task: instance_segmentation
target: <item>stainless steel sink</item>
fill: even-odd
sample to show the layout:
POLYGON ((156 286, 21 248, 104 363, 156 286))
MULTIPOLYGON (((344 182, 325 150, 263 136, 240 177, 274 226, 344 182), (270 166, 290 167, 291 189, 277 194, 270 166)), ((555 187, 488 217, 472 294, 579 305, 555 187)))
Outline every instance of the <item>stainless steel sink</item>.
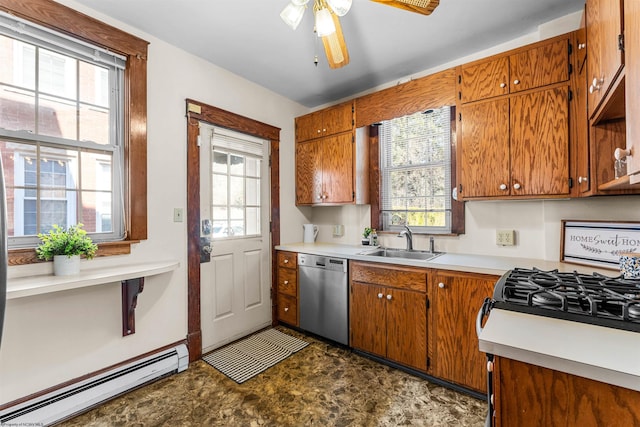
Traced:
POLYGON ((375 251, 367 252, 363 252, 362 255, 373 256, 378 257, 397 258, 406 259, 425 260, 429 260, 434 258, 442 254, 442 252, 435 252, 416 250, 397 249, 391 248, 381 248, 375 251))

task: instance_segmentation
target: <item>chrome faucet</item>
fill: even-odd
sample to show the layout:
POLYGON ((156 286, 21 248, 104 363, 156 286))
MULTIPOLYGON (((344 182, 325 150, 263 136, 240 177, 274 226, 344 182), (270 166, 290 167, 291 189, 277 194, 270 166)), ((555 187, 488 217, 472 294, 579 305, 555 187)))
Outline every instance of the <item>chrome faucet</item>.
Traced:
POLYGON ((430 246, 429 244, 430 251, 431 253, 435 253, 434 237, 432 236, 430 236, 430 246))
POLYGON ((406 225, 404 225, 405 229, 399 232, 398 237, 406 237, 406 250, 410 251, 413 250, 412 236, 413 236, 411 229, 406 225))

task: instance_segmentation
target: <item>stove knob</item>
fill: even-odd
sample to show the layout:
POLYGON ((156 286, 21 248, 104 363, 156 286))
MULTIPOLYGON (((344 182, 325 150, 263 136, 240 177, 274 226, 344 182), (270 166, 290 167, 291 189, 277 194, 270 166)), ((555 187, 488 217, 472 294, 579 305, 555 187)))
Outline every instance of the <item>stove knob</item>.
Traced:
POLYGON ((442 289, 445 288, 445 284, 442 282, 441 281, 438 285, 438 287, 442 289))

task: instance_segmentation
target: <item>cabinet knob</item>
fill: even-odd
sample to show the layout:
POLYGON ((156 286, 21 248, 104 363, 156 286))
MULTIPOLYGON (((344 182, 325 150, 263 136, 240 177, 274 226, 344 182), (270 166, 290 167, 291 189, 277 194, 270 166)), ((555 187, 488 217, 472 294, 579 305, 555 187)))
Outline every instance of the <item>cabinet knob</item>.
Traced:
POLYGON ((507 189, 507 185, 503 183, 503 185, 502 183, 499 187, 499 189, 504 191, 505 190, 507 189))
POLYGON ((580 176, 579 178, 578 176, 578 181, 581 185, 581 183, 585 183, 588 182, 588 177, 584 177, 580 176))
POLYGON ((290 261, 287 259, 286 259, 282 262, 286 264, 290 261))
POLYGON ((387 300, 391 300, 392 298, 392 296, 393 295, 389 294, 386 296, 387 300))
POLYGON ((319 134, 322 132, 319 128, 317 131, 318 135, 319 134))
POLYGON ((515 190, 519 190, 521 187, 522 186, 518 183, 515 183, 513 186, 513 187, 515 190))
POLYGON ((590 93, 594 93, 595 91, 599 91, 601 88, 601 86, 604 82, 604 78, 601 78, 599 79, 595 77, 594 78, 590 87, 589 86, 589 91, 590 93))
POLYGON ((516 85, 518 85, 520 82, 517 78, 513 83, 516 85))
POLYGON ((286 312, 290 311, 289 310, 289 307, 285 307, 284 310, 286 312))
POLYGON ((586 47, 586 43, 579 43, 578 45, 578 49, 585 49, 586 47))
POLYGON ((384 295, 382 294, 384 293, 378 293, 377 295, 379 299, 382 299, 384 295))
POLYGON ((445 288, 445 284, 443 282, 439 282, 441 283, 438 283, 438 287, 442 289, 445 288))
POLYGON ((284 280, 283 284, 286 285, 288 285, 289 281, 288 280, 284 280))
POLYGON ((500 83, 500 88, 505 88, 506 87, 506 83, 502 82, 504 83, 500 83))
POLYGON ((494 368, 494 362, 490 361, 488 361, 487 364, 487 371, 489 372, 493 372, 494 368))

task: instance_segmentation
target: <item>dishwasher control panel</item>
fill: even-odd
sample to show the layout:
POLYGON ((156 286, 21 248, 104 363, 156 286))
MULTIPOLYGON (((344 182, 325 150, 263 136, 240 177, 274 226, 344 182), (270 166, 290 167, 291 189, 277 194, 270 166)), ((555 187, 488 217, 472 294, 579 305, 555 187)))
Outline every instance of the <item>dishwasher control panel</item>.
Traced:
POLYGON ((347 260, 345 259, 322 256, 307 254, 298 254, 298 265, 302 266, 347 272, 347 260))

